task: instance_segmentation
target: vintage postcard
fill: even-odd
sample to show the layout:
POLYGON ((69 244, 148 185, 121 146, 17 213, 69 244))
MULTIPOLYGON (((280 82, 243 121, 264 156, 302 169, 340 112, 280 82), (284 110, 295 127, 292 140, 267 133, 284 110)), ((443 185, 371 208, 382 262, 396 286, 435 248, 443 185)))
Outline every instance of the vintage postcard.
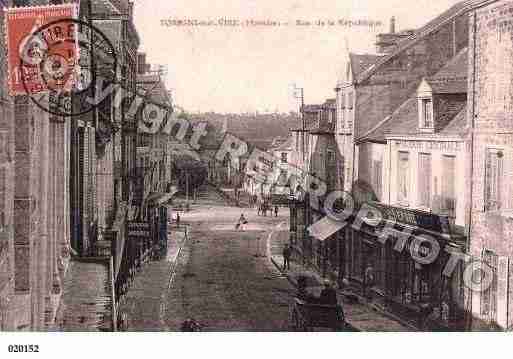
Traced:
MULTIPOLYGON (((57 0, 0 0, 0 332, 90 332, 216 332, 338 332, 341 337, 359 332, 507 332, 513 326, 513 0, 324 1, 294 0, 271 1, 57 0)), ((10 341, 0 351, 10 353, 40 353, 39 342, 10 341)))

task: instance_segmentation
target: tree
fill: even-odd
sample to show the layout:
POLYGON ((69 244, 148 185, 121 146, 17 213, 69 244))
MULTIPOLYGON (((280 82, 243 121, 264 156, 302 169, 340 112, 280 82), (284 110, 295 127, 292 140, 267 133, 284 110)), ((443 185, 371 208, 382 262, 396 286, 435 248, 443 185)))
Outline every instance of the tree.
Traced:
POLYGON ((208 170, 206 164, 200 161, 198 161, 187 155, 183 155, 174 159, 173 170, 173 176, 178 180, 178 187, 180 191, 185 193, 187 190, 187 181, 191 193, 205 184, 208 177, 208 170))

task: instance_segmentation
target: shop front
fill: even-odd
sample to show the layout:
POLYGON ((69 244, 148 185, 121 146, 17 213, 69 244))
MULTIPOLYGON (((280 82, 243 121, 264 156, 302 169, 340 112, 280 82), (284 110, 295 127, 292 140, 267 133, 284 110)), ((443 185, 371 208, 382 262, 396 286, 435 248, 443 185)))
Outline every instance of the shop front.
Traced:
POLYGON ((461 261, 449 274, 446 270, 452 251, 464 252, 464 237, 450 234, 447 218, 424 212, 372 203, 372 206, 380 210, 384 217, 382 223, 375 227, 363 224, 360 230, 350 229, 346 231, 346 252, 348 256, 346 263, 346 275, 350 282, 359 286, 363 295, 417 325, 446 329, 456 329, 463 324, 463 290, 461 261), (434 242, 424 241, 419 247, 419 238, 428 238, 422 236, 429 236, 434 242), (405 237, 402 233, 409 233, 405 237), (386 232, 387 236, 381 236, 386 232))

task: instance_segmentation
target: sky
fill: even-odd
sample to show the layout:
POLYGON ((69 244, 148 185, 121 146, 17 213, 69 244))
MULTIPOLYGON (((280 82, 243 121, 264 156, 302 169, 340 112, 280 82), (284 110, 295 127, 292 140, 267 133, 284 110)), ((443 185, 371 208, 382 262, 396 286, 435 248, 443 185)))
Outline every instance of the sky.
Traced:
POLYGON ((390 17, 395 16, 397 30, 416 28, 420 27, 459 1, 456 0, 418 0, 412 1, 384 0, 245 0, 135 0, 135 22, 141 38, 140 50, 146 52, 149 63, 167 65, 166 85, 172 91, 174 102, 190 112, 206 112, 211 111, 223 113, 282 112, 297 111, 298 103, 292 92, 293 84, 304 89, 305 103, 321 103, 335 95, 334 88, 345 62, 347 50, 359 53, 375 53, 374 43, 376 34, 389 31, 390 17), (161 26, 161 19, 191 19, 217 22, 221 19, 272 21, 289 24, 277 27, 269 26, 161 26), (336 25, 341 19, 354 20, 367 20, 383 23, 380 27, 351 27, 336 25), (317 20, 324 20, 325 26, 314 25, 317 20), (313 24, 297 26, 298 20, 313 24), (334 21, 335 25, 327 26, 328 20, 334 21))

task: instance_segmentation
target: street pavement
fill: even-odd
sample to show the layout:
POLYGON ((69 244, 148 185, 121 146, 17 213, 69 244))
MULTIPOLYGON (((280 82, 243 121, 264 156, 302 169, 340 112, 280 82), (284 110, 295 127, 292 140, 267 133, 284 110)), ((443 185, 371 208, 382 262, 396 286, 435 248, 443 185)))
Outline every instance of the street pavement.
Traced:
MULTIPOLYGON (((127 313, 130 331, 179 331, 184 320, 193 319, 201 324, 203 331, 290 331, 289 316, 289 307, 295 292, 295 279, 298 273, 303 273, 308 270, 294 262, 290 271, 281 271, 283 245, 288 242, 288 210, 281 207, 279 216, 258 216, 255 209, 231 207, 217 191, 209 187, 201 193, 189 212, 181 213, 181 230, 173 229, 170 234, 168 257, 163 261, 150 262, 136 278, 122 309, 127 313), (234 227, 242 213, 249 222, 242 231, 234 227)), ((344 304, 346 319, 354 329, 364 331, 407 331, 411 329, 365 303, 361 302, 353 304, 344 304)), ((344 303, 344 292, 339 292, 339 301, 344 303)), ((312 277, 322 280, 317 274, 312 272, 312 277)), ((184 202, 182 197, 175 202, 184 202)))

